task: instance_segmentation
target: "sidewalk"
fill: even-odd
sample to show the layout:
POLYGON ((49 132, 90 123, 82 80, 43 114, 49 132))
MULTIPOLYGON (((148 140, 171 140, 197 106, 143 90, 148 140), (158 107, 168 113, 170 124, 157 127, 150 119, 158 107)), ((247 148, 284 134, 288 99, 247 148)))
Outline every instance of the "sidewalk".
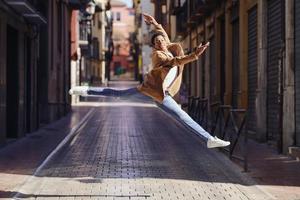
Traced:
POLYGON ((43 127, 33 133, 29 134, 25 137, 17 140, 8 144, 0 149, 0 198, 8 197, 12 197, 25 180, 33 174, 37 168, 56 147, 66 136, 73 127, 87 114, 91 107, 82 106, 80 107, 73 107, 72 112, 67 115, 61 119, 43 127))
POLYGON ((263 190, 273 195, 276 199, 283 200, 300 200, 300 162, 286 155, 278 154, 274 148, 265 143, 259 143, 252 140, 248 140, 249 158, 248 156, 249 170, 248 175, 254 179, 263 190))

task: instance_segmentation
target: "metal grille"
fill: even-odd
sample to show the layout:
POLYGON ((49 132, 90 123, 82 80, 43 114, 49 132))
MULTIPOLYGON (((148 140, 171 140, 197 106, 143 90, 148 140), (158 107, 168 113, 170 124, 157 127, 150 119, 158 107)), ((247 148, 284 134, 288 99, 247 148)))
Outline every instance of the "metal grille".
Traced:
POLYGON ((195 79, 196 91, 197 96, 200 96, 201 91, 201 87, 200 82, 201 81, 200 76, 200 60, 197 60, 195 63, 195 73, 196 71, 195 75, 195 79))
POLYGON ((215 39, 213 36, 210 41, 210 74, 210 103, 215 102, 216 100, 216 64, 215 59, 216 61, 215 50, 215 39))
POLYGON ((300 146, 300 3, 299 1, 295 1, 295 87, 296 93, 295 97, 296 115, 295 113, 296 121, 296 145, 299 146, 300 146))
POLYGON ((188 70, 188 81, 189 95, 191 96, 193 91, 192 90, 192 80, 191 82, 192 78, 192 68, 191 63, 190 63, 186 65, 188 68, 187 72, 188 70))
POLYGON ((200 59, 201 67, 201 84, 202 90, 201 88, 202 94, 201 93, 203 99, 204 98, 206 97, 206 77, 205 72, 206 74, 205 67, 205 58, 203 55, 200 59))
POLYGON ((238 4, 235 4, 234 8, 233 6, 232 17, 232 32, 233 36, 232 45, 232 88, 232 106, 233 108, 237 108, 238 106, 238 100, 239 82, 240 82, 239 77, 239 29, 238 10, 238 4))
POLYGON ((256 132, 256 107, 255 103, 256 99, 257 77, 257 7, 253 7, 249 12, 248 17, 248 120, 247 122, 248 130, 256 132))
POLYGON ((268 139, 278 143, 281 137, 280 136, 281 132, 280 127, 281 122, 280 120, 279 87, 279 77, 280 79, 279 73, 280 53, 282 45, 282 37, 283 33, 282 18, 283 18, 281 0, 269 0, 267 7, 267 19, 268 17, 267 24, 267 62, 267 121, 268 139))
POLYGON ((221 18, 221 27, 220 44, 221 51, 220 60, 221 60, 220 67, 220 100, 224 105, 224 99, 226 84, 225 73, 226 75, 225 62, 226 64, 225 49, 225 37, 226 39, 225 33, 226 35, 225 26, 225 18, 223 15, 221 18))
POLYGON ((191 78, 192 94, 195 96, 197 96, 197 91, 198 87, 197 82, 197 62, 193 62, 192 64, 191 62, 191 78))

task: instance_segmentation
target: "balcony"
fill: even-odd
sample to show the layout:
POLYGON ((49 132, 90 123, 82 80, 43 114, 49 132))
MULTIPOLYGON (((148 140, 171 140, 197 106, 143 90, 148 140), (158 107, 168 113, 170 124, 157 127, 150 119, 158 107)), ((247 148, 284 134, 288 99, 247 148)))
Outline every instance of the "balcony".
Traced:
POLYGON ((90 21, 81 21, 79 24, 79 44, 80 48, 84 49, 88 49, 88 46, 91 39, 91 26, 90 21))
POLYGON ((91 43, 90 46, 90 53, 89 57, 95 60, 100 60, 99 51, 100 51, 99 48, 99 42, 98 38, 94 37, 96 38, 93 38, 91 43))
POLYGON ((190 24, 198 23, 197 22, 208 10, 208 6, 206 5, 204 0, 190 0, 189 9, 190 10, 188 22, 190 24))
POLYGON ((24 17, 27 22, 34 24, 46 24, 47 22, 46 20, 37 10, 31 3, 25 0, 5 0, 5 1, 11 8, 24 17))
POLYGON ((174 0, 176 1, 171 1, 169 9, 169 11, 172 15, 176 15, 181 12, 181 1, 179 0, 174 0))
POLYGON ((203 16, 208 15, 217 5, 221 3, 221 0, 212 0, 208 1, 202 0, 187 0, 182 4, 184 5, 179 4, 183 1, 179 0, 175 0, 172 5, 171 3, 170 6, 170 12, 174 15, 176 15, 176 38, 180 38, 185 37, 189 30, 197 26, 197 24, 200 24, 203 18, 203 16))

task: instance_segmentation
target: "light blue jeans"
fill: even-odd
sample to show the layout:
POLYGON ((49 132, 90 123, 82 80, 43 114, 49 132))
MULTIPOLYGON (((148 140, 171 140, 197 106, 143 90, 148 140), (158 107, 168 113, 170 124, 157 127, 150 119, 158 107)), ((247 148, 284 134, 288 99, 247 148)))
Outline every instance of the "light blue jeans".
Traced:
MULTIPOLYGON (((191 129, 204 140, 206 141, 212 136, 206 131, 197 123, 183 110, 181 108, 173 98, 169 95, 165 95, 165 96, 161 105, 158 106, 162 108, 162 109, 176 117, 178 121, 179 121, 191 129)), ((108 88, 94 87, 96 88, 91 88, 87 91, 88 95, 94 95, 108 97, 118 97, 122 99, 143 100, 151 100, 151 98, 143 94, 136 89, 138 88, 132 88, 121 90, 108 88)))

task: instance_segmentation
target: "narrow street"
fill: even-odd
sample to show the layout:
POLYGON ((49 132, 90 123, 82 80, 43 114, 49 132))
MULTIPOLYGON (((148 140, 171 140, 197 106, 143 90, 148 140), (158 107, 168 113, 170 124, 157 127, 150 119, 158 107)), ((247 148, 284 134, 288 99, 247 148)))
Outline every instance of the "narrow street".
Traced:
POLYGON ((107 102, 99 102, 91 110, 87 119, 78 129, 73 137, 31 178, 24 185, 16 196, 20 199, 172 199, 269 199, 269 197, 261 191, 246 177, 240 171, 225 155, 214 149, 210 150, 206 148, 204 142, 172 117, 163 111, 153 103, 146 103, 124 102, 107 99, 107 102))
POLYGON ((0 0, 0 199, 81 199, 130 200, 140 199, 162 200, 300 200, 300 1, 264 0, 201 0, 11 0, 0 0), (210 139, 209 146, 217 143, 225 149, 208 149, 206 143, 199 135, 203 130, 187 117, 186 113, 195 121, 213 135, 222 140, 210 139), (131 88, 123 92, 109 90, 131 88), (134 88, 137 84, 142 84, 138 91, 134 88), (182 124, 175 112, 187 124, 182 124), (183 114, 176 103, 187 112, 183 114), (175 111, 171 115, 166 108, 175 111), (147 96, 140 95, 139 90, 147 96), (103 90, 97 87, 108 87, 103 90), (163 102, 162 106, 155 102, 163 102))

